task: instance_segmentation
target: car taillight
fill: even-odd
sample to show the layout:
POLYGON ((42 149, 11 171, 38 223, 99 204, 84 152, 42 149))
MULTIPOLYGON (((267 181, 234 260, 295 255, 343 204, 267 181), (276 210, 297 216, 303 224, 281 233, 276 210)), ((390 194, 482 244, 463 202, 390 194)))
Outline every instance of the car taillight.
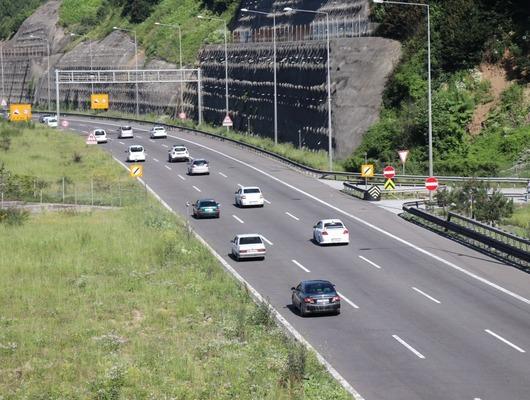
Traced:
POLYGON ((258 252, 264 252, 267 250, 263 249, 257 249, 258 252))
POLYGON ((322 234, 323 235, 328 235, 327 231, 323 231, 322 234))
POLYGON ((340 296, 334 296, 331 300, 331 302, 340 302, 340 296))
POLYGON ((310 297, 307 297, 303 299, 304 303, 311 303, 311 304, 315 303, 315 299, 314 299, 310 297))
POLYGON ((348 234, 349 232, 346 228, 343 232, 343 234, 348 234))

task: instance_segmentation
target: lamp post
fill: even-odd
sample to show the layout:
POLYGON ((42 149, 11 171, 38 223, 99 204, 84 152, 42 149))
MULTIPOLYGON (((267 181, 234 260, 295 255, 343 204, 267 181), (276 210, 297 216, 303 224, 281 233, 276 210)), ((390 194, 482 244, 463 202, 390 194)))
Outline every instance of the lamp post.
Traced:
MULTIPOLYGON (((89 47, 90 62, 90 66, 91 76, 93 73, 93 54, 92 50, 91 41, 90 40, 88 41, 89 47)), ((70 33, 70 36, 73 37, 78 36, 76 37, 81 37, 83 36, 78 34, 72 33, 70 33)), ((91 92, 93 95, 94 91, 94 85, 95 84, 91 83, 91 92)))
POLYGON ((283 10, 287 12, 303 12, 317 14, 322 14, 326 16, 326 29, 327 51, 327 80, 328 114, 328 149, 329 167, 329 171, 333 171, 333 159, 332 136, 332 120, 331 97, 331 77, 330 54, 330 34, 329 17, 329 13, 321 11, 317 11, 302 9, 294 9, 290 7, 285 7, 283 10))
POLYGON ((276 34, 276 17, 274 12, 270 13, 254 10, 250 10, 246 8, 242 8, 241 11, 244 12, 259 14, 264 15, 268 15, 272 14, 273 20, 273 62, 274 98, 274 143, 277 144, 278 142, 278 119, 277 96, 277 57, 276 34))
MULTIPOLYGON (((227 22, 225 19, 212 17, 207 17, 202 15, 198 15, 197 18, 201 19, 214 20, 222 21, 224 24, 224 31, 225 53, 225 94, 226 112, 226 116, 229 116, 229 109, 228 86, 228 62, 227 39, 227 35, 228 31, 227 22)), ((227 131, 229 128, 227 125, 227 131)))
POLYGON ((432 96, 431 73, 431 50, 430 27, 430 8, 429 4, 419 3, 404 2, 400 1, 386 0, 373 0, 374 3, 381 4, 387 3, 390 4, 406 5, 411 6, 418 6, 425 7, 427 11, 427 35, 428 57, 428 142, 429 176, 434 176, 433 166, 432 121, 432 96))
POLYGON ((4 43, 2 40, 2 43, 0 47, 0 62, 1 78, 2 92, 1 97, 2 101, 5 100, 5 96, 4 79, 4 70, 3 55, 3 51, 4 43))
POLYGON ((138 55, 137 42, 137 38, 136 31, 134 30, 127 29, 114 26, 113 29, 122 31, 131 32, 134 34, 135 56, 136 82, 135 81, 136 93, 136 114, 138 117, 139 113, 139 100, 138 79, 138 55))
POLYGON ((31 38, 33 38, 45 41, 47 46, 47 70, 48 90, 48 111, 52 110, 51 109, 50 84, 50 49, 49 40, 45 37, 39 37, 34 35, 30 35, 31 38))
POLYGON ((183 84, 183 80, 184 78, 182 68, 183 70, 182 55, 182 36, 181 29, 180 25, 176 24, 165 24, 157 22, 154 22, 155 25, 163 27, 176 28, 178 29, 179 43, 179 62, 181 73, 181 79, 182 77, 181 84, 180 97, 181 109, 181 113, 184 113, 184 106, 183 91, 184 89, 183 84))

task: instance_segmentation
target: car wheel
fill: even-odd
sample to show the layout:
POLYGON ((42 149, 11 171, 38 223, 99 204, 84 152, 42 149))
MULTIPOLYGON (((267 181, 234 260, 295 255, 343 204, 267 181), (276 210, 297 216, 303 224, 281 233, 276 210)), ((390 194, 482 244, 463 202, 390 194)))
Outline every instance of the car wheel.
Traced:
POLYGON ((299 310, 300 310, 300 314, 302 317, 306 317, 308 315, 305 307, 303 304, 301 304, 299 310))
POLYGON ((340 315, 341 312, 340 309, 338 309, 335 311, 335 315, 340 315))

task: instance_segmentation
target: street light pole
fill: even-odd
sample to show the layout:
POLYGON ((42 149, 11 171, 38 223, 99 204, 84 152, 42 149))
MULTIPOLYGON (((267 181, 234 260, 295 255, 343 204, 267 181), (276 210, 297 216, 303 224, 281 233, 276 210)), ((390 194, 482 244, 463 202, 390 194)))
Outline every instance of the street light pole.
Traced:
POLYGON ((29 36, 32 38, 39 39, 45 41, 47 46, 47 71, 48 91, 48 111, 51 111, 51 107, 50 86, 50 49, 49 40, 45 37, 39 37, 32 35, 29 36))
POLYGON ((251 13, 266 15, 272 14, 273 20, 273 61, 274 97, 274 143, 278 145, 278 118, 277 95, 277 56, 276 33, 276 16, 274 12, 270 13, 255 10, 251 10, 244 8, 240 11, 251 13))
POLYGON ((155 25, 165 27, 176 28, 178 29, 179 43, 179 62, 181 73, 181 86, 180 95, 181 113, 184 113, 184 105, 183 92, 184 88, 183 84, 184 78, 183 72, 182 53, 182 34, 180 25, 176 24, 165 24, 157 22, 155 22, 155 25))
POLYGON ((375 3, 380 4, 386 4, 384 3, 392 4, 425 7, 427 11, 427 36, 428 58, 428 142, 429 176, 434 176, 433 165, 433 149, 432 126, 432 91, 431 68, 431 46, 430 23, 430 4, 406 2, 389 0, 371 0, 375 3))
POLYGON ((0 56, 1 76, 2 94, 1 96, 2 100, 5 100, 5 96, 4 79, 4 71, 3 52, 4 43, 2 40, 2 43, 0 47, 0 56))
POLYGON ((332 119, 331 96, 331 76, 330 53, 330 35, 329 14, 328 12, 308 10, 304 9, 294 9, 290 7, 285 7, 283 11, 292 12, 303 12, 317 14, 322 14, 326 16, 326 31, 327 53, 327 86, 328 108, 328 150, 329 166, 328 164, 329 171, 333 171, 333 158, 332 135, 332 119))
MULTIPOLYGON (((205 19, 222 21, 224 23, 224 27, 225 61, 225 94, 226 112, 226 116, 229 116, 229 108, 228 85, 228 60, 227 41, 227 37, 228 29, 226 20, 221 18, 209 17, 198 15, 197 18, 201 19, 205 19)), ((227 131, 229 128, 227 125, 227 131)))
POLYGON ((134 35, 135 57, 135 63, 136 77, 135 81, 136 95, 136 114, 138 117, 139 113, 139 99, 138 78, 138 54, 137 41, 137 37, 136 30, 132 30, 118 27, 114 26, 113 29, 115 30, 119 30, 128 32, 132 32, 134 35))

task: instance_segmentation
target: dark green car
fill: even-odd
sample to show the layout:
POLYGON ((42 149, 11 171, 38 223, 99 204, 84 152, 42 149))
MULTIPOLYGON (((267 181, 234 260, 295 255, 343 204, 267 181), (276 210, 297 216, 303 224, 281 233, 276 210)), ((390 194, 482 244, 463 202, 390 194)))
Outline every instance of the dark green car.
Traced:
POLYGON ((220 204, 215 201, 216 200, 210 199, 198 199, 193 205, 193 216, 196 218, 210 217, 215 218, 220 218, 220 204))

